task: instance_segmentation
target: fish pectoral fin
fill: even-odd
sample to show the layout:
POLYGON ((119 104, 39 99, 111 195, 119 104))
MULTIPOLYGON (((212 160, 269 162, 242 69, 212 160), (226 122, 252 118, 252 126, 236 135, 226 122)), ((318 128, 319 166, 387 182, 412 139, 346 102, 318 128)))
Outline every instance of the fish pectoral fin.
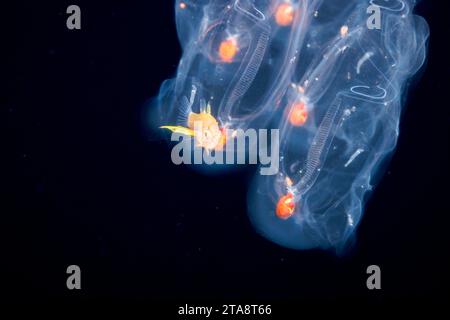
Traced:
POLYGON ((189 136, 194 136, 194 130, 185 127, 179 126, 162 126, 159 128, 163 129, 167 129, 173 132, 173 133, 177 133, 189 136))

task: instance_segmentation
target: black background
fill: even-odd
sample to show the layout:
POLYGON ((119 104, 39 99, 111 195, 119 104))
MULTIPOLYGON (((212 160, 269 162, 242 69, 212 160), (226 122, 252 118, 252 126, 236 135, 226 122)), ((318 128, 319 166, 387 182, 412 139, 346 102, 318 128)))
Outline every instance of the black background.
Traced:
POLYGON ((435 301, 449 296, 445 284, 448 280, 449 150, 449 53, 446 48, 449 37, 448 12, 435 1, 425 1, 418 6, 418 13, 426 18, 431 29, 428 61, 421 78, 411 90, 402 122, 399 143, 388 169, 369 202, 357 233, 357 246, 349 256, 338 258, 331 253, 319 251, 295 251, 279 247, 257 235, 247 219, 246 196, 248 183, 256 168, 252 167, 223 176, 207 176, 172 164, 167 143, 149 137, 145 123, 148 99, 156 95, 163 80, 173 76, 180 56, 172 1, 14 1, 14 5, 2 7, 4 30, 2 50, 6 55, 6 82, 1 90, 2 159, 0 187, 2 292, 11 301, 80 301, 98 299, 164 301, 175 304, 196 301, 232 302, 273 302, 285 300, 293 303, 336 301, 351 305, 357 301, 435 301), (66 289, 66 267, 72 264, 80 265, 82 272, 82 290, 75 292, 66 289), (66 7, 77 3, 82 9, 82 30, 70 32, 66 27, 66 7), (366 287, 366 267, 372 264, 380 265, 382 272, 382 291, 369 291, 366 287))

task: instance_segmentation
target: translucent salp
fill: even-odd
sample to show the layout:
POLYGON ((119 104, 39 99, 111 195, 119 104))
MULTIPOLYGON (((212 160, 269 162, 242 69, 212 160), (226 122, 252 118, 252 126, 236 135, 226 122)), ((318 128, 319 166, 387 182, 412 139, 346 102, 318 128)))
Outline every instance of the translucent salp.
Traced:
POLYGON ((186 126, 186 105, 190 112, 201 112, 208 105, 221 127, 240 129, 278 128, 280 137, 280 169, 276 175, 257 175, 251 185, 248 198, 250 219, 260 233, 278 244, 295 249, 322 248, 343 249, 360 221, 368 192, 373 188, 372 182, 383 162, 395 148, 399 132, 399 120, 408 81, 424 63, 429 30, 426 21, 412 12, 416 2, 412 0, 239 0, 183 1, 177 0, 176 5, 177 28, 183 51, 176 78, 165 82, 156 101, 158 109, 158 125, 175 125, 186 126), (286 216, 277 215, 278 207, 286 195, 290 196, 286 216))

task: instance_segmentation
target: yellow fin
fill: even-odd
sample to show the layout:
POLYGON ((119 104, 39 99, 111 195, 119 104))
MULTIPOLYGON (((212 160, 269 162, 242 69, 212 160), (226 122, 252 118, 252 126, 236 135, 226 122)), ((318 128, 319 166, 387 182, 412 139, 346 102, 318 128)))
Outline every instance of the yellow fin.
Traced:
POLYGON ((159 128, 163 129, 167 129, 175 133, 177 133, 189 136, 194 136, 194 130, 185 127, 179 126, 162 126, 159 128))

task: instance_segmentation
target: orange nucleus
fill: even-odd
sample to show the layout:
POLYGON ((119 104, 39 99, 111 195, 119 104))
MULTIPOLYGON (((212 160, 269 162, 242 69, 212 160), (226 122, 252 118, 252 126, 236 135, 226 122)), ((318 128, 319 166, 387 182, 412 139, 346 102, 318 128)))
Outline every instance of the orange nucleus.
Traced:
POLYGON ((285 2, 281 4, 280 4, 276 10, 275 15, 275 20, 278 25, 283 26, 290 26, 292 23, 294 19, 294 9, 292 5, 289 3, 285 2))
POLYGON ((288 194, 281 197, 278 202, 276 208, 276 214, 278 218, 285 220, 289 218, 294 214, 295 206, 294 197, 292 193, 288 193, 288 194))
POLYGON ((225 145, 227 141, 226 128, 221 128, 220 130, 221 134, 219 139, 214 149, 214 150, 219 151, 223 150, 225 145))
POLYGON ((299 103, 294 104, 290 113, 289 118, 290 123, 294 126, 300 126, 304 125, 307 120, 308 116, 308 112, 304 103, 303 102, 299 102, 299 103))
POLYGON ((219 56, 222 61, 227 63, 231 63, 235 57, 239 49, 236 40, 232 38, 225 40, 220 44, 219 51, 219 56))

